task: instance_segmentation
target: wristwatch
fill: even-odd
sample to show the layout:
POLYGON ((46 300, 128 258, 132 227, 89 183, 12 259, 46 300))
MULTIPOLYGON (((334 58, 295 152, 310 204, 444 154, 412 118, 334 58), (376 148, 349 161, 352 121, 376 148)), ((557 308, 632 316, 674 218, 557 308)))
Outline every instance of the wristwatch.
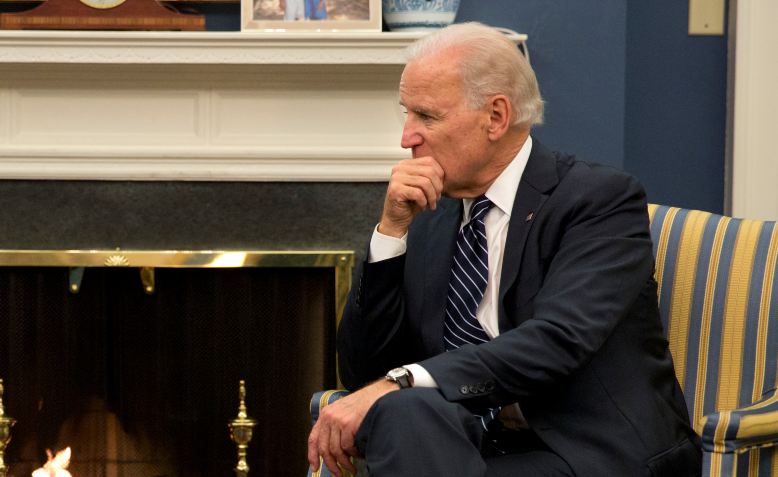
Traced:
POLYGON ((397 383, 401 389, 408 388, 412 386, 413 382, 413 376, 410 371, 406 368, 402 367, 398 367, 391 370, 386 374, 385 379, 397 383))

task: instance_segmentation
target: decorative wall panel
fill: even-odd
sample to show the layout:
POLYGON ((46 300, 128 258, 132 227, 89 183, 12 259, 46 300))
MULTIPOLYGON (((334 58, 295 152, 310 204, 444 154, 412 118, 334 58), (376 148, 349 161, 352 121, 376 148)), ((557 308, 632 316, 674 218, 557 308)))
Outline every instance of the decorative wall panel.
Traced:
POLYGON ((196 90, 136 89, 127 88, 125 83, 117 87, 95 84, 88 81, 82 84, 75 82, 71 84, 43 84, 32 86, 26 85, 12 91, 13 110, 11 143, 22 145, 72 145, 87 149, 94 146, 105 145, 119 146, 154 145, 164 146, 205 144, 200 94, 196 90))

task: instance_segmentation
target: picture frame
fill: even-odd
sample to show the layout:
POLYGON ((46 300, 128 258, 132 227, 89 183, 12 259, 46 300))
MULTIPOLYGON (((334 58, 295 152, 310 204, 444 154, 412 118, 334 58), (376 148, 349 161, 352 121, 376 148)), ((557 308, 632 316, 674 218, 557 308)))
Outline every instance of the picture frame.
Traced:
POLYGON ((382 27, 381 18, 381 0, 241 0, 241 31, 279 32, 323 32, 346 31, 380 32, 382 27))

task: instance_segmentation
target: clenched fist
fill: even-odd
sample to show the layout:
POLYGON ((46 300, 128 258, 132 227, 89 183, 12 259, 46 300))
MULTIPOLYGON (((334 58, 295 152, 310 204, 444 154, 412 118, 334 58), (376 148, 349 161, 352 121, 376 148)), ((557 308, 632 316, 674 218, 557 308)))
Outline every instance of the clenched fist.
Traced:
POLYGON ((385 199, 383 211, 378 230, 382 234, 401 238, 406 232, 414 217, 420 212, 427 209, 435 209, 442 193, 443 187, 444 171, 438 162, 431 157, 422 157, 400 161, 392 170, 385 199))

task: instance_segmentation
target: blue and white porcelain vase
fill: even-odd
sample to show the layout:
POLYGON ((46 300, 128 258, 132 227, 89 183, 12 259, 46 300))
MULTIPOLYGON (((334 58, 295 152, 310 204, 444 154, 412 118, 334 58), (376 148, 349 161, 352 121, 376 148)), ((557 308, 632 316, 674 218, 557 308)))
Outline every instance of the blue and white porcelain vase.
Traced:
POLYGON ((438 29, 453 23, 461 0, 382 0, 382 14, 388 28, 393 31, 422 31, 438 29))

